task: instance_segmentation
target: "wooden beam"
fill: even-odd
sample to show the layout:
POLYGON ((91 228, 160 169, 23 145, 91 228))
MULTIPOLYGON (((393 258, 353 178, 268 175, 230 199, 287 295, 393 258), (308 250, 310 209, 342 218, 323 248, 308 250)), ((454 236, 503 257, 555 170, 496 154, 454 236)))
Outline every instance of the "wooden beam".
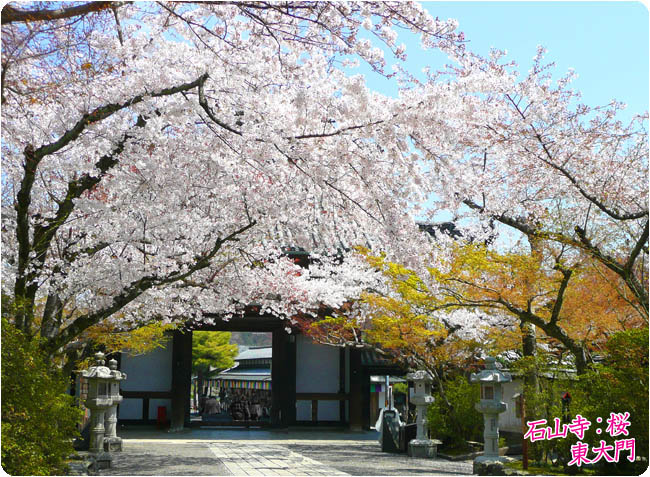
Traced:
POLYGON ((229 331, 252 332, 267 332, 285 328, 287 324, 286 320, 273 316, 268 315, 249 315, 234 317, 225 322, 219 314, 206 314, 206 317, 214 319, 214 323, 210 324, 204 322, 188 323, 193 330, 210 331, 229 331))
POLYGON ((152 399, 171 399, 173 395, 172 391, 120 391, 120 393, 125 399, 132 398, 138 398, 145 399, 143 398, 152 399))
POLYGON ((350 395, 346 393, 296 393, 296 400, 318 400, 341 401, 345 401, 350 399, 350 395))

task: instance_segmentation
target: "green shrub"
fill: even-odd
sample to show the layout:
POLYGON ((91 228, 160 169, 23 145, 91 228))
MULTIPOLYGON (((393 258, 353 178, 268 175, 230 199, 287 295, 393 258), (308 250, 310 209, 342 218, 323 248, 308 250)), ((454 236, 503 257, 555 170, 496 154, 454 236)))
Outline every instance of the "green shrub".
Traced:
MULTIPOLYGON (((510 367, 514 374, 525 383, 524 387, 526 420, 546 419, 550 426, 553 427, 553 417, 562 418, 562 409, 561 398, 563 393, 572 390, 576 382, 555 375, 565 376, 554 371, 554 366, 549 366, 550 357, 539 351, 537 356, 529 356, 521 358, 510 367), (534 375, 538 378, 532 382, 528 380, 534 375)), ((530 460, 538 466, 548 462, 548 458, 558 454, 558 439, 551 440, 540 440, 528 443, 528 455, 530 460)))
POLYGON ((73 397, 66 394, 68 380, 57 370, 51 368, 51 363, 40 350, 36 341, 29 341, 3 317, 2 321, 1 366, 2 388, 2 412, 1 447, 2 467, 9 475, 38 475, 67 474, 65 460, 73 452, 72 439, 78 436, 77 424, 81 418, 81 412, 73 403, 73 397))
POLYGON ((435 400, 429 407, 427 413, 428 426, 432 437, 442 440, 445 447, 453 449, 461 449, 466 448, 466 441, 482 441, 483 419, 481 414, 473 407, 480 401, 480 385, 476 383, 470 384, 465 376, 460 376, 445 382, 445 393, 453 408, 449 408, 439 393, 434 396, 435 400))
MULTIPOLYGON (((579 379, 572 394, 571 417, 579 413, 593 424, 581 440, 591 446, 599 444, 600 440, 605 440, 609 446, 617 439, 635 438, 635 454, 648 459, 649 431, 648 342, 648 328, 643 328, 616 333, 608 341, 606 346, 607 356, 604 364, 595 366, 579 379), (612 438, 606 431, 610 413, 624 413, 629 412, 628 436, 620 435, 612 438), (602 418, 602 423, 597 423, 597 417, 602 418), (601 434, 596 433, 596 429, 601 429, 601 434)), ((647 466, 647 461, 638 469, 639 464, 629 463, 627 459, 627 452, 623 452, 618 464, 608 464, 601 459, 604 474, 627 473, 640 474, 647 466)))
MULTIPOLYGON (((586 432, 581 442, 588 444, 590 449, 597 445, 603 440, 609 445, 622 438, 635 438, 635 455, 648 458, 649 417, 648 412, 648 328, 624 331, 612 335, 606 345, 605 363, 591 367, 586 373, 574 379, 547 379, 552 370, 544 362, 544 358, 522 358, 513 368, 522 376, 537 370, 541 374, 536 389, 525 388, 527 420, 545 419, 552 428, 554 418, 562 418, 561 393, 568 391, 572 397, 568 415, 569 422, 579 414, 591 422, 591 426, 586 432), (630 412, 628 436, 611 437, 606 431, 610 413, 621 413, 630 412), (598 423, 596 418, 601 418, 602 422, 598 423)), ((548 456, 558 456, 560 462, 568 462, 571 458, 570 448, 578 442, 577 437, 570 432, 566 438, 529 442, 529 458, 534 462, 545 463, 548 456)), ((603 458, 598 464, 598 473, 606 475, 615 474, 641 474, 648 464, 628 463, 626 451, 621 454, 618 463, 607 463, 603 458)), ((576 466, 569 466, 566 471, 577 472, 576 466)), ((587 458, 593 458, 594 454, 590 451, 587 458)))

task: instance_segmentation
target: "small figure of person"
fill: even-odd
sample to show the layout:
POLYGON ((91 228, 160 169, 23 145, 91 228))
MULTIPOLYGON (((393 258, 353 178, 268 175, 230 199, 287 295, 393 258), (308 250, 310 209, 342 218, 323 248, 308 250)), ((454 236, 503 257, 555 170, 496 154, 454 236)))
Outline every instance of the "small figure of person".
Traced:
POLYGON ((229 408, 229 412, 232 417, 234 421, 240 421, 246 419, 246 408, 243 401, 236 397, 235 397, 229 408))
POLYGON ((256 400, 250 405, 251 420, 257 420, 261 419, 262 415, 262 407, 258 400, 256 400))
POLYGON ((206 403, 207 398, 206 394, 202 394, 199 399, 199 403, 198 410, 199 414, 203 414, 205 406, 205 401, 206 403))
POLYGON ((211 396, 206 400, 204 410, 204 415, 211 415, 216 414, 219 412, 216 398, 213 396, 211 396))

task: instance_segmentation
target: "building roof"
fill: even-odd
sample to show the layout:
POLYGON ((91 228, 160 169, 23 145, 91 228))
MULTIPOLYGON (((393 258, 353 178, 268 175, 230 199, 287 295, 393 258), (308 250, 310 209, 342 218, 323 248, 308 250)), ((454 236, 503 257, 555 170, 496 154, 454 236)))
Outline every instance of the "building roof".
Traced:
POLYGON ((388 357, 381 355, 374 350, 368 349, 361 350, 361 364, 367 371, 373 375, 405 375, 407 371, 388 357))
POLYGON ((240 352, 238 356, 234 358, 235 361, 239 361, 253 359, 272 359, 272 347, 252 347, 247 349, 240 352))
MULTIPOLYGON (((373 383, 385 383, 385 376, 378 376, 372 375, 374 376, 370 376, 370 382, 373 383)), ((402 383, 407 382, 406 379, 399 377, 394 376, 390 376, 389 379, 389 383, 402 383)))
POLYGON ((271 379, 271 370, 268 368, 254 368, 244 369, 232 368, 231 370, 225 371, 215 376, 216 379, 247 381, 266 381, 271 379))

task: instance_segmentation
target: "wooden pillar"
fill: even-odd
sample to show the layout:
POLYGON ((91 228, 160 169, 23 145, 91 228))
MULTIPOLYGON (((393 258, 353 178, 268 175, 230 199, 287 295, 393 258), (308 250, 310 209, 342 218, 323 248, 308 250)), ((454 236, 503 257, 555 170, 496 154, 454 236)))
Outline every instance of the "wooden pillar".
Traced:
POLYGON ((142 399, 142 417, 144 422, 148 424, 150 422, 149 413, 149 406, 150 402, 149 398, 146 397, 142 399))
POLYGON ((362 368, 361 373, 361 398, 362 420, 362 429, 369 430, 371 425, 370 414, 370 376, 366 370, 362 368))
POLYGON ((293 333, 288 336, 287 353, 287 375, 285 400, 285 408, 284 413, 286 417, 285 425, 295 425, 296 421, 296 374, 297 362, 296 351, 297 347, 296 338, 296 334, 293 333))
POLYGON ((362 390, 362 381, 361 350, 359 349, 350 349, 350 399, 349 403, 350 423, 350 430, 355 431, 361 431, 363 427, 362 390))
POLYGON ((295 335, 290 335, 282 328, 273 331, 272 357, 272 367, 271 371, 272 387, 272 400, 271 425, 275 427, 285 427, 295 424, 296 414, 295 406, 296 404, 296 350, 295 335))
POLYGON ((312 422, 316 423, 318 420, 318 400, 314 399, 311 402, 311 418, 312 422))
POLYGON ((282 328, 273 330, 271 380, 272 378, 272 398, 271 425, 275 427, 285 427, 295 424, 296 418, 296 342, 294 334, 289 334, 282 328))
POLYGON ((181 430, 185 426, 190 424, 190 404, 191 382, 192 346, 192 331, 186 331, 184 332, 177 330, 173 332, 172 347, 172 387, 171 392, 172 396, 171 413, 171 431, 181 430))
MULTIPOLYGON (((345 348, 341 347, 339 351, 339 394, 344 395, 346 394, 345 384, 346 380, 346 369, 345 348)), ((339 400, 339 420, 340 424, 344 424, 346 421, 345 410, 346 400, 339 400)))

